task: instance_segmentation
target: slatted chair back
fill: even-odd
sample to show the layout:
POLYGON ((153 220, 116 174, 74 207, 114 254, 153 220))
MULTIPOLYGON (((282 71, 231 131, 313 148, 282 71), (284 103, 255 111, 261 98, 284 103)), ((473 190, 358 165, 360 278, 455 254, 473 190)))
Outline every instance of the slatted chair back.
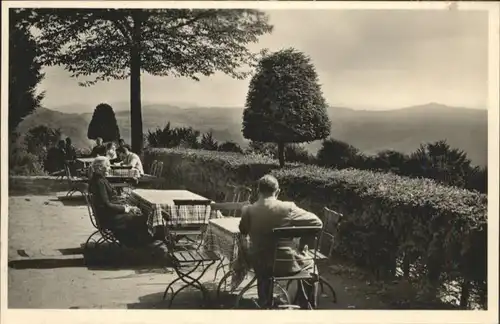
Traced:
POLYGON ((184 226, 182 220, 174 221, 171 223, 176 224, 177 222, 177 227, 186 227, 190 228, 203 226, 208 224, 210 217, 210 208, 211 201, 207 199, 201 200, 173 200, 175 208, 176 213, 176 217, 180 218, 185 217, 182 215, 189 215, 190 219, 184 226))
POLYGON ((324 207, 323 224, 323 230, 321 234, 320 243, 319 247, 324 248, 326 247, 328 251, 326 255, 329 258, 333 252, 335 236, 337 235, 338 223, 342 220, 343 216, 342 214, 332 210, 327 207, 324 207))
POLYGON ((69 185, 72 186, 73 184, 73 179, 74 179, 72 174, 71 173, 69 165, 66 162, 64 165, 64 169, 67 180, 69 185))
POLYGON ((163 173, 163 162, 159 161, 157 161, 157 163, 155 173, 153 173, 154 176, 158 178, 161 178, 163 173))
POLYGON ((155 175, 157 167, 158 160, 154 160, 151 165, 150 167, 149 174, 151 175, 155 175))
POLYGON ((92 224, 94 228, 99 229, 100 229, 100 225, 97 218, 92 198, 92 194, 90 193, 86 193, 88 194, 84 194, 85 199, 88 210, 89 216, 92 224))
POLYGON ((311 261, 313 268, 313 273, 316 273, 317 270, 315 265, 317 256, 316 253, 323 228, 322 226, 292 226, 288 227, 280 227, 273 229, 273 236, 275 240, 274 253, 273 272, 274 274, 278 264, 294 262, 292 258, 280 258, 280 254, 279 252, 290 248, 295 249, 299 248, 302 244, 296 244, 296 241, 305 241, 312 242, 313 246, 311 248, 312 253, 307 253, 303 255, 302 261, 306 262, 311 261))
MULTIPOLYGON (((252 189, 245 186, 241 186, 230 184, 228 184, 224 202, 246 202, 250 200, 252 193, 252 189)), ((235 217, 237 216, 237 210, 227 210, 224 216, 235 217)))

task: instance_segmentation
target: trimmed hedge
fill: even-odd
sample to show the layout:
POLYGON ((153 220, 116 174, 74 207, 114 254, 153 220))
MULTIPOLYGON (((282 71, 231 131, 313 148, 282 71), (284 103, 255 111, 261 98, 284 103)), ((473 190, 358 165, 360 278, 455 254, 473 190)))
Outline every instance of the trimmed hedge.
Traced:
MULTIPOLYGON (((336 250, 381 274, 394 275, 397 263, 402 261, 405 274, 438 288, 445 282, 456 281, 462 284, 462 294, 475 297, 475 301, 486 306, 487 250, 487 196, 479 193, 453 187, 442 186, 429 179, 412 179, 388 173, 379 173, 354 169, 333 170, 310 165, 294 164, 280 170, 276 161, 264 156, 183 149, 151 149, 145 152, 145 162, 147 166, 155 159, 163 161, 164 165, 163 171, 167 187, 176 188, 183 187, 212 199, 221 199, 227 183, 235 183, 253 186, 256 179, 269 172, 277 177, 282 188, 282 199, 295 201, 299 206, 321 215, 324 205, 345 214, 339 230, 336 250)), ((463 306, 469 302, 464 299, 463 306)))

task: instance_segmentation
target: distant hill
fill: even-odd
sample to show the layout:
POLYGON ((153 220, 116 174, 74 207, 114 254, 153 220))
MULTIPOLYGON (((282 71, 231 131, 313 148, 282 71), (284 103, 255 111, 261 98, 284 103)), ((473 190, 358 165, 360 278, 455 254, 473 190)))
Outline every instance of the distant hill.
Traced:
MULTIPOLYGON (((487 110, 481 110, 446 106, 434 103, 410 107, 397 110, 377 111, 357 110, 339 107, 330 107, 328 112, 332 122, 332 137, 347 142, 366 153, 375 153, 386 148, 408 153, 414 151, 421 143, 446 139, 451 146, 465 150, 475 165, 487 165, 487 110)), ((248 145, 241 133, 241 125, 243 109, 239 107, 231 108, 209 107, 183 108, 166 104, 144 104, 143 109, 143 119, 144 131, 161 127, 170 121, 173 126, 190 126, 202 132, 213 130, 215 138, 220 141, 234 141, 243 146, 248 145)), ((64 135, 71 137, 77 147, 88 147, 92 143, 86 138, 87 128, 93 113, 72 114, 46 109, 39 109, 20 124, 19 129, 22 133, 37 125, 43 124, 53 127, 60 127, 64 135)), ((115 107, 115 111, 122 137, 130 142, 130 115, 124 103, 115 107)), ((306 145, 314 154, 322 144, 318 141, 306 145)), ((62 108, 55 107, 56 110, 67 110, 62 108)))

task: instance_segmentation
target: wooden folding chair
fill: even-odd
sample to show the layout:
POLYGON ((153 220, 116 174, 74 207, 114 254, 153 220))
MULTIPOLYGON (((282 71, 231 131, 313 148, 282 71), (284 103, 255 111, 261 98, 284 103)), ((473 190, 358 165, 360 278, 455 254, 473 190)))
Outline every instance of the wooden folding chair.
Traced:
POLYGON ((171 246, 169 247, 176 249, 182 248, 183 249, 195 247, 197 250, 203 244, 203 236, 207 227, 210 216, 209 210, 211 201, 206 199, 204 200, 174 200, 174 208, 176 215, 170 215, 170 217, 174 217, 178 219, 171 219, 167 221, 167 242, 169 242, 171 246), (192 218, 187 221, 182 220, 184 216, 192 218), (188 242, 181 243, 183 239, 188 242))
MULTIPOLYGON (((230 184, 227 185, 228 190, 227 190, 225 195, 224 202, 249 202, 252 192, 251 188, 245 186, 241 186, 230 184)), ((232 217, 237 217, 237 209, 230 210, 226 209, 223 216, 232 217)))
MULTIPOLYGON (((310 251, 316 254, 317 261, 325 261, 329 260, 333 252, 335 235, 336 235, 339 223, 343 217, 343 215, 328 208, 324 206, 323 225, 323 229, 321 234, 317 251, 310 251), (321 252, 326 249, 328 251, 326 254, 321 252)), ((327 286, 329 288, 332 295, 333 302, 336 303, 337 299, 336 293, 332 286, 325 278, 320 275, 319 277, 320 281, 320 290, 323 295, 324 291, 324 286, 327 286)))
MULTIPOLYGON (((287 289, 292 281, 303 281, 307 280, 314 284, 319 281, 319 275, 317 272, 316 260, 317 248, 322 230, 321 226, 293 226, 291 227, 281 227, 273 229, 273 234, 275 241, 274 252, 273 270, 270 277, 269 303, 266 308, 296 309, 297 307, 290 298, 287 289), (314 249, 310 250, 310 253, 304 255, 303 261, 310 261, 311 265, 304 269, 304 270, 292 275, 281 276, 275 272, 276 265, 282 262, 292 262, 291 258, 283 259, 277 258, 279 249, 284 245, 288 245, 296 239, 305 239, 312 240, 314 249), (274 297, 274 292, 277 287, 288 301, 285 305, 276 305, 274 297), (279 283, 284 281, 287 283, 286 289, 279 283)), ((254 282, 258 280, 255 275, 254 278, 241 290, 236 299, 235 308, 238 308, 243 295, 251 288, 255 286, 254 282)), ((310 304, 312 296, 306 296, 309 302, 309 308, 312 309, 316 306, 310 304)), ((262 308, 265 305, 257 305, 262 308)), ((311 293, 314 291, 311 288, 311 293)))
POLYGON ((76 178, 71 175, 70 169, 68 165, 65 165, 65 171, 69 187, 69 191, 67 192, 66 196, 71 197, 75 192, 79 192, 83 195, 85 195, 88 191, 89 186, 88 184, 88 180, 86 179, 80 178, 76 178))
POLYGON ((139 178, 139 182, 144 183, 150 184, 156 189, 160 189, 163 187, 163 183, 164 179, 162 178, 163 172, 163 162, 155 160, 154 160, 151 165, 149 172, 149 173, 142 175, 140 179, 139 178))

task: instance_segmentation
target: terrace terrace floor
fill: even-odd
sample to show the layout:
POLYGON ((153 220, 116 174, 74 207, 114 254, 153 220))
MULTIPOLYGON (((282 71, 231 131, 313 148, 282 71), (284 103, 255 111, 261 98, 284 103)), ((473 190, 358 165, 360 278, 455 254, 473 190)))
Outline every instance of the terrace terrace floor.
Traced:
MULTIPOLYGON (((167 272, 153 265, 146 267, 121 267, 112 269, 108 268, 91 267, 86 265, 83 254, 71 254, 71 250, 55 253, 60 249, 78 249, 92 231, 84 200, 80 197, 68 200, 57 199, 65 192, 42 195, 24 195, 19 193, 9 197, 8 238, 8 308, 67 309, 78 308, 82 309, 101 308, 111 309, 136 308, 166 308, 166 304, 161 302, 164 289, 175 277, 175 273, 167 272)), ((338 304, 322 300, 322 308, 335 309, 385 309, 389 308, 378 298, 377 288, 367 283, 365 277, 355 275, 340 264, 325 266, 322 272, 336 290, 338 297, 338 304)), ((173 308, 199 308, 200 294, 196 291, 189 291, 180 294, 174 303, 173 308)), ((204 277, 205 282, 213 281, 214 274, 213 270, 204 277)), ((207 283, 209 289, 214 292, 216 283, 207 283)), ((224 305, 225 309, 231 305, 224 305)))

